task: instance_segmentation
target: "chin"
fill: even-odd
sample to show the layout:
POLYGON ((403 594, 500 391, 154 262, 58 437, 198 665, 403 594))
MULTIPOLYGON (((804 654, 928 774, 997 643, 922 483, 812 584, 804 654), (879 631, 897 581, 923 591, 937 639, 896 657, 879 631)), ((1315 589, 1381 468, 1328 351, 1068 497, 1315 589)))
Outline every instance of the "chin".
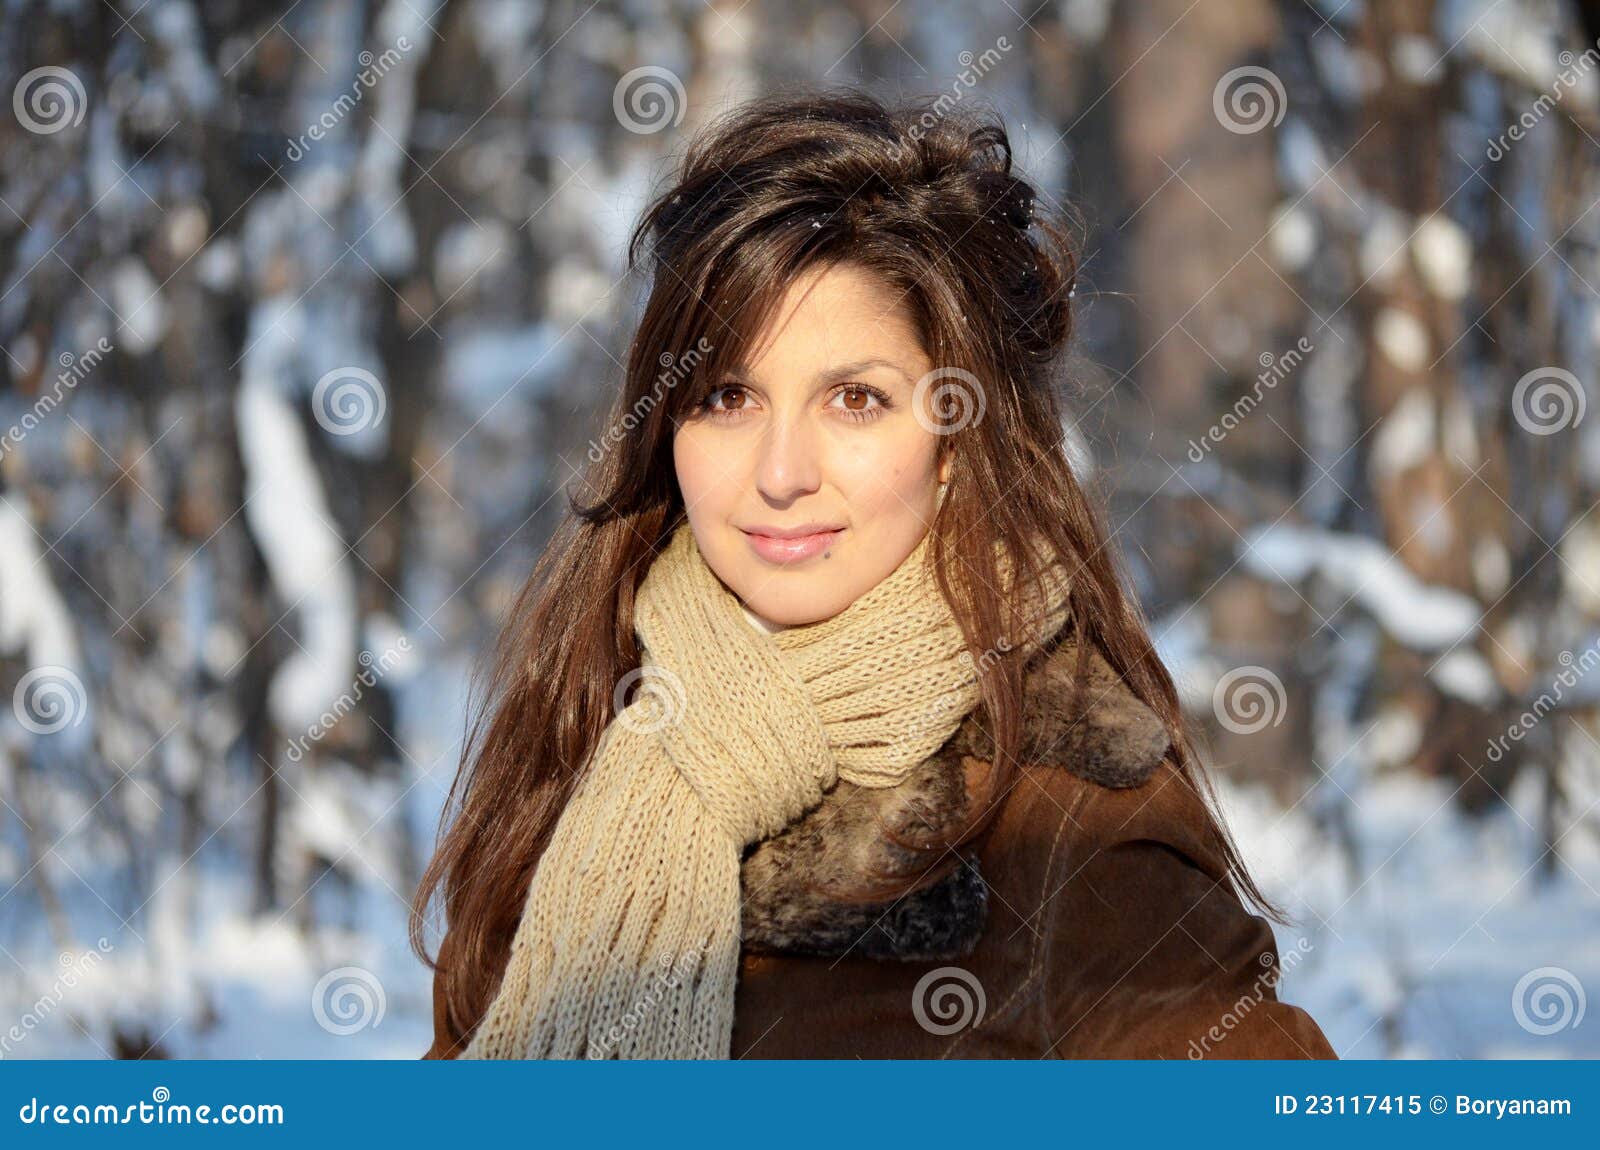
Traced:
POLYGON ((727 576, 722 579, 747 608, 771 623, 786 627, 799 626, 830 618, 845 609, 861 589, 857 587, 849 569, 840 565, 838 558, 826 560, 820 558, 789 566, 772 565, 744 554, 728 565, 727 576))
POLYGON ((849 603, 849 597, 840 593, 839 587, 807 589, 798 587, 792 592, 781 591, 775 594, 772 583, 766 583, 759 594, 753 597, 741 597, 748 608, 769 621, 785 627, 801 626, 826 620, 841 612, 849 603))

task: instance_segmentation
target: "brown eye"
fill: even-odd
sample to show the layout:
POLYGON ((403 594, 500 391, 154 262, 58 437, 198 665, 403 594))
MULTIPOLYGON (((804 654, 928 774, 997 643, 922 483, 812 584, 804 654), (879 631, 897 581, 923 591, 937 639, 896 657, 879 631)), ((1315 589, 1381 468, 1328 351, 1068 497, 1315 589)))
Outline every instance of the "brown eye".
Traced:
POLYGON ((833 393, 830 403, 837 403, 837 408, 844 417, 855 422, 864 423, 877 419, 893 406, 887 394, 869 385, 855 384, 843 386, 833 393))
POLYGON ((699 403, 699 409, 712 417, 726 419, 737 417, 745 408, 746 390, 738 385, 727 385, 710 393, 699 403), (725 396, 731 393, 739 397, 739 402, 723 406, 718 403, 718 396, 725 396))

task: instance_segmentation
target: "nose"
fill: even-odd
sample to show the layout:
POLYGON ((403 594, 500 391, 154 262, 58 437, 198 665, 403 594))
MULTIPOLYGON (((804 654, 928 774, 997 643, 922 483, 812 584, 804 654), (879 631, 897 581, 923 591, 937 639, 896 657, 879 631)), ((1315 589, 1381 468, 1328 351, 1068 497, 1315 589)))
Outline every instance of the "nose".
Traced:
POLYGON ((813 429, 804 418, 780 414, 771 419, 760 437, 756 476, 758 488, 766 499, 785 504, 802 495, 816 491, 820 483, 821 468, 813 429))

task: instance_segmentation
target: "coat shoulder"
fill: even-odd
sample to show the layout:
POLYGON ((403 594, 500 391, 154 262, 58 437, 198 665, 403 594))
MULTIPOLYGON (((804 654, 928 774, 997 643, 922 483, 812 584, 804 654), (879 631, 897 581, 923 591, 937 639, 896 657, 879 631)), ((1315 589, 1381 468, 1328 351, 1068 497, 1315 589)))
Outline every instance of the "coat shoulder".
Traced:
MULTIPOLYGON (((1047 876, 1041 1007, 1051 1056, 1082 1058, 1337 1058, 1333 1048, 1309 1013, 1278 1000, 1277 986, 1286 971, 1269 920, 1249 911, 1232 884, 1221 831, 1204 797, 1182 768, 1164 762, 1140 785, 1121 789, 1094 787, 1056 772, 1045 784, 1060 804, 1047 876)), ((1292 966, 1308 953, 1297 947, 1290 952, 1292 966)))

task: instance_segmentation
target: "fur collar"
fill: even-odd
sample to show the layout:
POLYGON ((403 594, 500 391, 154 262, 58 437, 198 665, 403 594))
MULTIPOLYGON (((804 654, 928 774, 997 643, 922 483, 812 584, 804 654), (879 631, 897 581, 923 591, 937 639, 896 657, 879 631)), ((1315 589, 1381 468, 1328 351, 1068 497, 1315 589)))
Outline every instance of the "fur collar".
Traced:
MULTIPOLYGON (((989 891, 979 871, 974 843, 963 849, 963 863, 933 887, 897 898, 891 889, 873 903, 849 903, 831 893, 874 873, 900 877, 901 892, 930 864, 926 856, 888 841, 884 827, 922 838, 945 832, 952 841, 966 825, 968 760, 989 761, 994 743, 973 714, 968 716, 948 742, 896 787, 869 790, 842 780, 826 793, 821 803, 778 835, 747 848, 741 867, 743 943, 750 950, 911 960, 953 959, 971 952, 983 934, 989 891)), ((1070 715, 1079 648, 1070 625, 1054 649, 1037 655, 1025 678, 1023 761, 1057 764, 1105 787, 1133 787, 1149 776, 1169 749, 1169 735, 1157 716, 1136 697, 1093 646, 1088 657, 1085 712, 1075 724, 1070 715)))

